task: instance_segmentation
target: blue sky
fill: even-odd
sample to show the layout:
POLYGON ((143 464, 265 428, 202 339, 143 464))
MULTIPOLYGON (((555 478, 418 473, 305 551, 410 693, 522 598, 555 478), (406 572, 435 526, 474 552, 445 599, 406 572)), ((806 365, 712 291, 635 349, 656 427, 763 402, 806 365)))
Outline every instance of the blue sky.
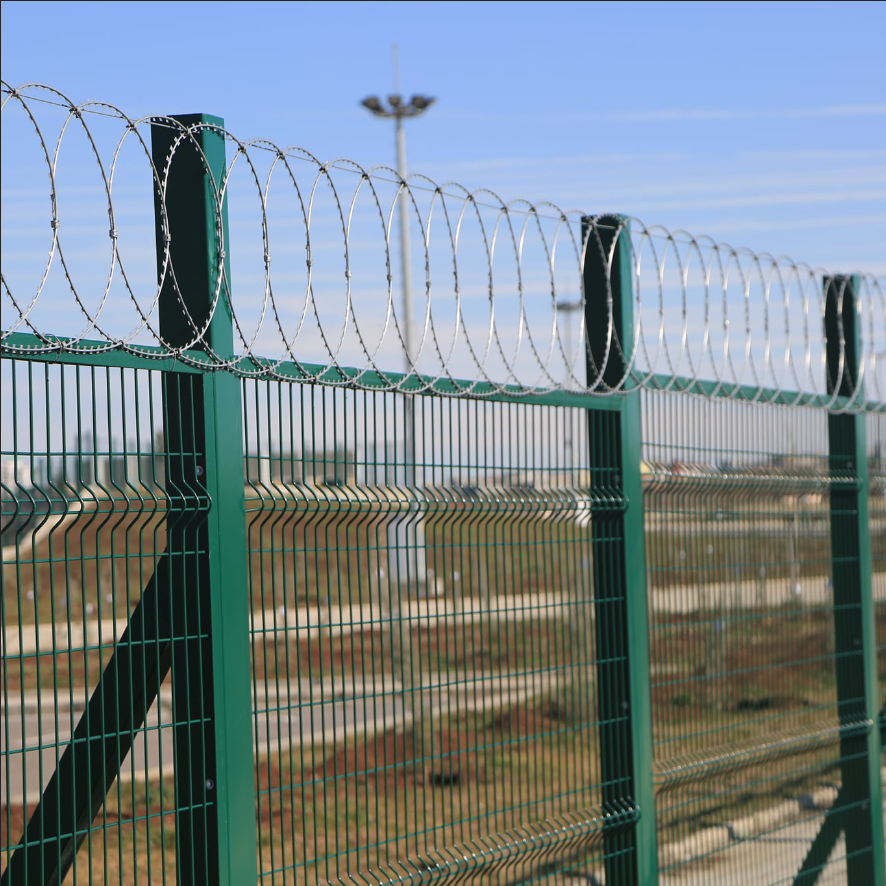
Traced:
MULTIPOLYGON (((863 330, 868 355, 882 353, 886 261, 886 85, 882 57, 886 3, 581 3, 3 2, 2 7, 2 76, 8 84, 47 83, 78 103, 100 99, 134 117, 201 112, 219 115, 236 137, 300 146, 322 160, 348 157, 365 167, 394 164, 394 128, 359 106, 363 97, 392 91, 392 43, 399 47, 402 92, 435 95, 438 101, 421 119, 406 122, 410 172, 497 193, 506 203, 521 198, 590 213, 612 211, 837 272, 861 271, 879 275, 879 294, 865 302, 863 330)), ((69 126, 56 176, 62 231, 45 276, 51 214, 46 169, 26 116, 13 100, 4 111, 2 168, 4 281, 35 329, 54 334, 152 341, 132 305, 149 308, 156 294, 153 204, 143 156, 131 137, 114 181, 115 258, 108 235, 108 207, 98 169, 76 124, 69 126)), ((378 210, 363 187, 345 250, 338 208, 321 185, 311 219, 311 288, 305 286, 305 238, 294 190, 278 174, 268 214, 273 262, 266 276, 260 214, 244 162, 230 183, 232 290, 243 338, 234 346, 272 358, 398 370, 404 363, 393 320, 401 306, 395 241, 391 235, 392 283, 388 281, 378 210), (275 318, 267 306, 272 277, 275 318), (285 354, 274 319, 285 332, 285 354)), ((434 343, 425 334, 416 366, 433 377, 445 366, 458 377, 535 385, 584 383, 580 314, 553 310, 580 297, 578 263, 562 230, 554 273, 545 243, 531 232, 519 258, 493 207, 480 227, 468 215, 455 262, 439 208, 428 252, 427 290, 418 230, 412 235, 415 327, 433 314, 434 343), (485 251, 485 232, 501 233, 494 262, 485 251), (459 319, 452 282, 455 263, 459 265, 459 319), (488 298, 489 276, 494 268, 495 307, 488 298)), ((697 263, 681 284, 679 263, 671 259, 663 288, 674 298, 660 311, 655 263, 644 259, 638 364, 648 369, 808 391, 824 390, 818 277, 774 286, 768 302, 759 274, 746 289, 734 269, 727 288, 715 274, 709 289, 697 263)), ((107 161, 120 135, 120 121, 90 116, 107 161)), ((65 113, 44 105, 50 148, 65 113)), ((396 203, 388 183, 386 211, 393 233, 396 203)), ((4 296, 2 328, 19 319, 4 296)), ((878 360, 879 393, 886 389, 886 362, 878 360)), ((352 192, 360 177, 335 172, 352 192)), ((316 169, 303 165, 308 188, 316 169)))
POLYGON ((886 85, 882 57, 886 3, 860 3, 377 3, 3 2, 2 7, 2 74, 13 86, 32 81, 51 84, 78 102, 100 98, 133 115, 203 111, 220 115, 237 136, 300 145, 321 158, 348 157, 368 166, 393 162, 393 128, 367 114, 357 103, 367 94, 391 91, 391 43, 399 44, 402 91, 435 95, 438 101, 423 119, 408 123, 409 171, 494 190, 505 200, 521 197, 589 211, 618 210, 658 223, 838 270, 886 271, 886 85))

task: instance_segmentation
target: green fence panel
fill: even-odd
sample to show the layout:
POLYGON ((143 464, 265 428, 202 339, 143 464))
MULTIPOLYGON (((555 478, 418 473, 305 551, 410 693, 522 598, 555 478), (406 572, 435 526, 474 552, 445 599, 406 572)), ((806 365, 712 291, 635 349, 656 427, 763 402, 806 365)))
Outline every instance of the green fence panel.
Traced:
MULTIPOLYGON (((650 629, 655 774, 661 878, 693 883, 716 882, 724 886, 792 881, 836 799, 841 767, 841 727, 837 694, 830 528, 827 413, 821 409, 711 400, 646 390, 644 397, 644 486, 647 511, 646 544, 650 586, 650 629)), ((825 855, 827 882, 846 881, 846 852, 825 855)))
POLYGON ((632 824, 631 808, 616 814, 603 803, 609 768, 600 751, 595 672, 601 663, 595 633, 600 607, 593 591, 598 542, 590 525, 593 509, 622 509, 619 491, 591 483, 586 407, 416 396, 411 409, 417 458, 412 465, 404 443, 410 416, 402 395, 245 379, 247 475, 257 792, 256 811, 261 823, 260 882, 295 884, 323 882, 557 882, 564 877, 603 878, 609 824, 632 824))
MULTIPOLYGON (((3 886, 96 882, 391 886, 402 884, 677 886, 768 884, 884 886, 883 741, 886 718, 886 409, 864 368, 877 366, 883 292, 873 278, 825 277, 820 316, 810 295, 782 284, 785 321, 805 322, 805 374, 787 354, 781 375, 770 352, 779 345, 771 283, 748 282, 740 298, 747 334, 727 334, 735 291, 721 267, 722 317, 705 287, 702 359, 686 347, 697 305, 687 296, 695 249, 712 275, 726 253, 695 240, 682 254, 679 239, 613 215, 582 219, 544 210, 503 209, 441 189, 399 191, 382 177, 243 142, 226 166, 223 121, 203 114, 128 122, 107 176, 84 111, 61 107, 88 130, 108 202, 112 263, 100 308, 74 286, 74 249, 65 251, 64 278, 97 341, 58 337, 21 298, 2 344, 2 726, 0 730, 0 874, 3 886), (104 310, 128 290, 109 181, 125 176, 122 144, 152 160, 158 301, 136 306, 141 326, 127 339, 104 310), (424 362, 436 376, 385 372, 384 361, 398 356, 386 200, 393 193, 423 225, 428 291, 424 362), (227 195, 236 166, 260 195, 265 289, 259 332, 276 323, 285 355, 256 354, 231 305, 227 195), (272 293, 268 225, 281 202, 270 184, 274 169, 293 186, 296 228, 306 233, 307 293, 294 309, 272 293), (389 296, 380 340, 369 342, 356 276, 380 268, 389 296), (438 298, 440 249, 456 273, 452 343, 430 316, 438 298), (483 277, 517 298, 497 302, 477 340, 469 294, 483 277), (331 274, 322 240, 342 224, 346 295, 325 297, 331 274), (664 374, 644 322, 685 349, 664 374), (753 305, 764 310, 765 372, 758 374, 750 334, 753 305), (558 301, 554 254, 571 253, 570 300, 558 301), (322 345, 309 363, 298 363, 312 309, 322 345), (586 379, 570 360, 573 316, 584 334, 586 379), (356 233, 368 214, 383 231, 378 255, 356 233), (537 247, 552 293, 520 264, 537 247), (351 368, 338 349, 350 335, 368 361, 351 368), (686 258, 675 303, 667 250, 686 258), (509 237, 517 261, 512 279, 498 263, 509 237), (447 361, 463 343, 467 380, 447 361), (658 308, 642 293, 652 265, 658 308), (819 343, 827 382, 811 369, 819 343), (505 354, 510 321, 518 337, 513 356, 505 354), (521 359, 541 380, 526 386, 521 359), (342 329, 328 324, 342 307, 342 329)), ((58 295, 59 207, 53 164, 52 242, 38 297, 58 295)), ((30 98, 14 92, 32 128, 42 135, 30 98)), ((293 239, 276 247, 288 281, 293 239)), ((822 276, 790 266, 800 289, 822 276)), ((728 254, 740 277, 747 254, 728 254)))
POLYGON ((12 444, 3 453, 12 460, 14 476, 3 483, 3 754, 4 884, 120 879, 129 882, 166 882, 174 867, 175 804, 157 780, 142 782, 145 771, 164 772, 164 747, 171 743, 172 717, 158 690, 169 665, 167 619, 157 603, 167 579, 164 529, 170 501, 163 487, 163 448, 155 446, 154 432, 161 422, 161 379, 152 371, 3 360, 3 373, 11 398, 3 423, 12 444))

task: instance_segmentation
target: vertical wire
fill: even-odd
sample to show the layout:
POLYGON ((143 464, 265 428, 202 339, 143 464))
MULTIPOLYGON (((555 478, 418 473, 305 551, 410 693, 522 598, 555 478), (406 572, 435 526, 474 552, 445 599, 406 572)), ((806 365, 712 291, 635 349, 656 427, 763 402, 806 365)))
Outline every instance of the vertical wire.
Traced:
MULTIPOLYGON (((110 539, 111 543, 110 558, 112 592, 116 598, 118 591, 116 577, 116 562, 118 555, 117 533, 122 522, 125 528, 131 519, 130 510, 130 503, 133 497, 134 488, 130 476, 130 458, 128 434, 131 422, 127 413, 126 382, 127 375, 121 367, 117 374, 120 408, 119 416, 123 448, 123 496, 121 501, 122 513, 118 519, 113 522, 110 528, 110 539)), ((123 823, 121 815, 117 827, 119 878, 121 886, 123 882, 123 823)), ((129 590, 128 575, 124 574, 123 594, 126 600, 127 612, 131 612, 131 600, 129 590)), ((124 562, 129 562, 129 545, 128 532, 124 528, 123 541, 123 554, 124 562)), ((119 778, 116 778, 116 797, 118 810, 122 810, 122 786, 119 778)), ((134 784, 136 773, 134 755, 130 752, 130 773, 134 784)), ((101 618, 99 621, 99 633, 98 646, 101 651, 104 647, 104 641, 101 618)), ((101 679, 104 654, 102 650, 99 660, 99 679, 101 679)), ((130 693, 125 703, 129 706, 130 722, 132 710, 132 697, 130 693)), ((116 732, 120 734, 120 712, 119 707, 117 713, 116 732)), ((116 643, 116 630, 114 630, 112 644, 116 643)), ((149 723, 145 720, 142 728, 149 728, 149 723)), ((133 822, 133 838, 135 835, 135 826, 133 822)), ((96 543, 96 552, 98 556, 99 547, 96 543)), ((78 453, 78 464, 80 464, 80 453, 78 453)), ((82 440, 79 434, 78 424, 78 440, 82 440)), ((117 509, 112 506, 112 514, 117 509)), ((78 389, 78 403, 80 402, 78 389)))
MULTIPOLYGON (((281 635, 284 651, 284 671, 286 675, 286 697, 288 742, 288 761, 289 829, 293 845, 291 865, 292 882, 298 882, 299 865, 305 860, 299 859, 297 849, 296 805, 304 796, 305 775, 303 762, 304 726, 301 688, 302 684, 300 641, 296 630, 294 664, 292 652, 293 642, 287 620, 288 609, 298 611, 296 559, 298 555, 297 535, 298 527, 296 507, 305 503, 296 496, 300 494, 296 487, 295 423, 296 407, 294 401, 295 385, 287 385, 284 412, 289 422, 284 432, 284 422, 281 416, 281 483, 284 469, 293 487, 289 507, 293 510, 281 525, 282 569, 284 620, 282 627, 275 624, 275 640, 278 649, 281 635), (293 732, 293 708, 298 718, 299 732, 297 739, 293 732), (282 443, 284 439, 288 448, 288 465, 285 466, 282 443), (289 543, 292 551, 292 568, 288 569, 289 559, 286 554, 289 543), (295 769, 297 762, 294 750, 297 746, 300 763, 299 775, 295 769), (297 693, 294 699, 292 689, 294 682, 297 693), (293 593, 291 599, 288 594, 291 587, 293 593)), ((289 869, 284 874, 284 884, 289 882, 289 869)))
MULTIPOLYGON (((63 502, 64 514, 68 511, 68 492, 67 417, 67 399, 65 390, 66 366, 58 368, 59 382, 60 448, 61 475, 60 503, 63 502)), ((53 646, 51 655, 53 686, 58 686, 58 620, 53 607, 52 619, 53 629, 53 646)), ((65 611, 65 625, 69 639, 71 634, 70 609, 68 603, 70 596, 70 578, 66 570, 64 577, 64 596, 62 600, 65 611)), ((60 562, 69 562, 69 535, 67 525, 62 532, 63 557, 60 562)), ((58 700, 53 700, 53 726, 55 739, 60 734, 59 723, 60 718, 58 700)), ((59 808, 56 831, 59 835, 58 849, 60 853, 63 837, 61 825, 61 812, 59 808)), ((60 746, 56 739, 53 743, 55 769, 59 768, 60 746)), ((74 728, 74 712, 72 707, 69 712, 70 728, 72 733, 74 728)), ((91 842, 91 830, 87 834, 89 858, 92 859, 91 842)), ((106 854, 104 838, 106 833, 103 830, 103 848, 106 854)), ((47 384, 47 401, 51 392, 47 384)), ((55 562, 55 557, 50 554, 50 562, 55 562)), ((91 766, 88 767, 91 781, 91 766)), ((45 781, 41 774, 41 785, 45 781)), ((75 800, 71 798, 72 805, 75 800)))

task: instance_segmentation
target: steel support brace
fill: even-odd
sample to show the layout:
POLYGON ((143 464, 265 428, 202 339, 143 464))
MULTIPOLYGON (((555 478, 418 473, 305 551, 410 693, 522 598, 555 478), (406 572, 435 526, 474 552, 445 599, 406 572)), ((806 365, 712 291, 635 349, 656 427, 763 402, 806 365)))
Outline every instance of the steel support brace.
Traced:
MULTIPOLYGON (((622 501, 625 507, 599 508, 593 512, 593 535, 598 709, 604 810, 608 816, 604 827, 606 882, 626 886, 648 886, 657 882, 657 847, 653 784, 649 642, 641 465, 641 431, 640 392, 628 384, 620 398, 619 411, 588 410, 591 483, 597 489, 610 489, 613 502, 622 501)), ((616 216, 584 221, 583 234, 585 254, 583 280, 588 341, 588 384, 600 378, 610 387, 619 384, 627 372, 624 356, 633 343, 631 251, 629 230, 622 219, 616 216)))
POLYGON ((842 797, 839 793, 831 809, 827 812, 824 820, 793 882, 793 886, 815 886, 820 876, 827 864, 832 851, 843 830, 842 797))
MULTIPOLYGON (((169 551, 178 568, 174 609, 177 621, 171 659, 173 678, 178 867, 179 884, 215 883, 230 886, 256 882, 256 834, 252 737, 248 590, 240 379, 227 371, 217 371, 182 377, 169 376, 164 387, 164 409, 168 450, 167 487, 176 517, 169 520, 169 551), (209 504, 203 519, 194 518, 203 497, 209 504)), ((188 133, 159 119, 152 130, 152 154, 162 190, 155 196, 158 269, 161 276, 160 321, 162 338, 173 347, 188 347, 203 329, 202 343, 224 359, 233 358, 233 336, 228 283, 226 206, 222 198, 226 166, 222 120, 205 115, 175 117, 188 133)))
MULTIPOLYGON (((830 509, 834 594, 835 650, 838 705, 841 725, 868 724, 869 729, 849 731, 841 742, 842 785, 839 810, 845 834, 849 886, 885 886, 886 864, 884 860, 883 794, 880 774, 881 738, 877 723, 878 716, 876 644, 871 576, 870 525, 868 507, 868 463, 864 414, 830 414, 828 424, 831 477, 830 509)), ((849 398, 857 395, 860 347, 856 300, 859 278, 846 276, 825 279, 825 327, 829 392, 849 398)))

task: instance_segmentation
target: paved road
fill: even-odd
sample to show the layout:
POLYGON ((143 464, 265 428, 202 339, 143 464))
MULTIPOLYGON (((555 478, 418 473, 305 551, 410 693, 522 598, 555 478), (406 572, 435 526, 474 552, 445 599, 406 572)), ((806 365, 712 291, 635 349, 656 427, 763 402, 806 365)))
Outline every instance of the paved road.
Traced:
MULTIPOLYGON (((347 679, 293 683, 284 694, 263 694, 253 700, 254 744, 260 753, 271 753, 288 746, 316 746, 350 735, 408 726, 413 720, 400 683, 389 677, 364 681, 347 679)), ((791 883, 823 820, 824 812, 809 812, 798 808, 787 813, 775 808, 758 813, 766 819, 756 826, 749 820, 737 828, 743 839, 730 839, 725 829, 709 829, 708 841, 704 832, 689 837, 679 846, 662 847, 664 854, 671 850, 671 869, 661 877, 662 886, 742 886, 791 883), (679 864, 684 852, 691 860, 679 864)), ((30 803, 39 798, 40 786, 47 781, 83 707, 60 707, 57 732, 46 719, 41 723, 35 698, 30 704, 8 711, 4 732, 10 736, 9 772, 4 774, 3 798, 27 796, 30 803), (44 747, 57 741, 60 747, 44 747)), ((473 672, 454 685, 425 674, 425 689, 413 694, 435 717, 450 711, 490 710, 522 701, 550 688, 550 676, 537 674, 510 678, 491 673, 473 672)), ((172 771, 171 693, 164 689, 132 754, 124 763, 122 781, 172 771)), ((845 886, 845 844, 841 838, 818 886, 845 886)), ((586 886, 591 880, 563 877, 563 886, 586 886)), ((830 800, 817 798, 823 808, 830 800)))
MULTIPOLYGON (((401 686, 335 687, 329 682, 289 683, 278 700, 269 698, 266 689, 254 699, 257 747, 267 752, 283 744, 326 741, 349 732, 373 732, 389 728, 392 723, 409 723, 409 712, 403 710, 401 686)), ((51 694, 45 693, 42 723, 35 694, 24 699, 10 698, 2 711, 5 726, 0 732, 0 750, 9 752, 8 796, 35 798, 54 770, 59 747, 67 742, 84 706, 83 699, 72 710, 68 699, 59 697, 57 711, 51 694), (25 765, 18 759, 24 748, 25 765)), ((800 606, 828 605, 832 593, 824 577, 803 578, 799 594, 786 580, 766 582, 725 582, 651 590, 652 609, 661 614, 685 614, 703 608, 717 613, 760 604, 775 606, 791 601, 800 606)), ((416 624, 473 624, 561 618, 575 610, 566 594, 548 593, 471 600, 471 610, 446 599, 411 601, 405 614, 416 624)), ((253 641, 279 640, 283 628, 300 638, 329 637, 382 627, 378 607, 356 606, 268 610, 255 614, 253 641)), ((124 619, 80 623, 78 632, 68 633, 66 625, 42 625, 37 629, 6 632, 5 655, 12 656, 53 649, 59 651, 97 645, 110 646, 126 627, 124 619)), ((448 675, 425 675, 421 682, 426 688, 423 705, 440 712, 468 705, 513 703, 516 694, 525 690, 523 677, 501 677, 488 681, 460 673, 461 688, 448 694, 433 689, 434 681, 451 679, 448 675), (500 685, 498 701, 491 698, 489 686, 500 685)), ((166 689, 149 717, 150 728, 137 744, 123 777, 136 778, 169 766, 172 758, 171 697, 166 689)), ((886 574, 875 575, 876 595, 886 592, 886 574)), ((4 783, 0 803, 6 803, 7 787, 4 783)))
MULTIPOLYGON (((747 839, 731 842, 725 847, 704 860, 687 864, 661 876, 661 886, 764 886, 769 883, 790 886, 825 818, 823 813, 811 816, 807 815, 773 833, 764 833, 747 839)), ((846 886, 847 879, 845 839, 841 836, 817 882, 817 886, 846 886)))
MULTIPOLYGON (((404 692, 402 684, 389 677, 365 680, 294 681, 278 695, 266 690, 253 699, 253 744, 259 754, 268 754, 290 746, 319 746, 351 736, 407 728, 413 721, 412 707, 420 704, 427 717, 483 710, 488 711, 518 703, 550 689, 555 683, 547 672, 508 677, 490 672, 459 673, 457 682, 448 674, 424 675, 421 691, 404 692)), ((20 700, 4 709, 4 724, 0 738, 0 753, 7 754, 9 770, 4 772, 0 803, 38 800, 85 707, 82 701, 71 707, 68 699, 59 699, 57 713, 51 709, 41 717, 36 695, 30 695, 22 707, 20 700)), ((171 692, 165 688, 148 714, 146 726, 137 736, 132 753, 125 760, 120 775, 122 781, 171 774, 173 767, 173 718, 171 692)))
MULTIPOLYGON (((800 606, 817 607, 830 604, 832 591, 827 576, 803 576, 795 587, 787 578, 744 581, 730 580, 694 585, 674 585, 666 588, 650 587, 649 592, 652 611, 665 614, 688 614, 703 609, 720 611, 752 607, 779 607, 789 603, 800 606)), ((514 622, 571 616, 575 602, 565 593, 544 593, 470 598, 456 601, 448 598, 410 601, 402 614, 417 624, 432 626, 442 622, 461 625, 488 623, 493 621, 514 622)), ((253 641, 278 640, 280 629, 295 630, 301 639, 342 636, 358 631, 377 629, 389 623, 390 618, 384 618, 378 606, 356 605, 348 607, 304 607, 257 611, 253 618, 253 641)), ((74 619, 70 627, 65 623, 17 626, 4 631, 4 649, 7 656, 32 655, 36 652, 82 650, 85 646, 110 645, 126 628, 125 618, 81 621, 74 619)), ((875 598, 886 598, 886 573, 874 573, 875 598)))
MULTIPOLYGON (((391 678, 369 678, 367 682, 347 680, 293 681, 276 693, 264 689, 253 700, 254 745, 259 753, 269 754, 289 746, 315 746, 353 735, 407 727, 413 721, 409 705, 419 698, 422 709, 435 717, 453 711, 490 710, 524 700, 551 688, 550 678, 537 675, 511 677, 494 674, 460 672, 457 685, 441 684, 451 679, 451 674, 422 675, 422 692, 410 694, 391 678)), ((13 700, 3 708, 0 745, 5 771, 0 772, 0 803, 38 800, 83 710, 82 701, 72 707, 67 699, 46 695, 42 719, 36 695, 13 700)), ((820 817, 790 824, 770 836, 758 836, 720 846, 707 860, 683 865, 662 878, 663 886, 736 886, 783 882, 790 883, 816 832, 820 817)), ((701 607, 720 611, 759 605, 779 606, 790 600, 803 607, 830 603, 831 590, 823 578, 803 578, 799 595, 783 580, 779 582, 727 582, 651 590, 653 611, 674 614, 693 612, 701 607)), ((478 609, 457 608, 449 599, 413 601, 405 615, 423 624, 448 623, 466 624, 556 618, 572 610, 564 593, 489 598, 470 602, 478 609)), ((255 641, 277 638, 279 628, 297 628, 298 636, 340 635, 380 626, 379 609, 323 607, 266 611, 257 615, 254 630, 265 624, 268 634, 255 634, 255 641)), ((173 757, 171 693, 164 689, 122 770, 121 781, 171 773, 173 757)), ((80 637, 55 628, 55 649, 96 643, 100 630, 104 645, 123 632, 124 622, 80 624, 80 637)), ((53 625, 7 636, 7 656, 53 647, 53 625)), ((845 862, 833 862, 819 881, 820 886, 845 884, 845 862)), ((886 591, 886 575, 874 576, 879 595, 886 591)), ((835 850, 835 859, 843 854, 842 842, 835 850)))

